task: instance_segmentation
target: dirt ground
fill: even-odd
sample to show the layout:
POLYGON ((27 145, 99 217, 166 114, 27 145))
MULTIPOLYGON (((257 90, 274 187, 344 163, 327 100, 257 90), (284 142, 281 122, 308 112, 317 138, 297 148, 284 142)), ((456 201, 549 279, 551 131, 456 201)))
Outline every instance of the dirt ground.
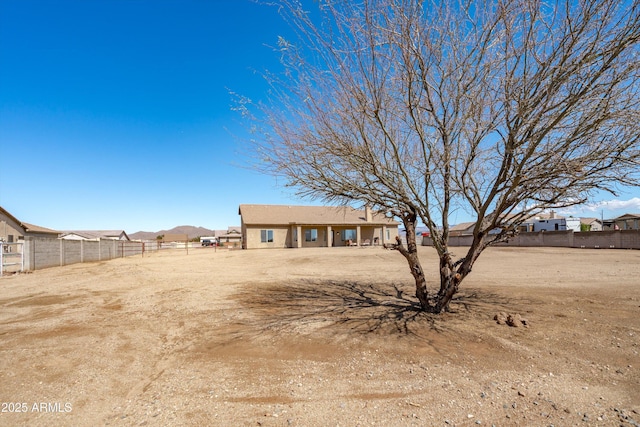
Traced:
MULTIPOLYGON (((418 311, 407 264, 398 252, 369 248, 230 251, 212 249, 174 250, 103 262, 53 268, 0 278, 0 425, 135 426, 227 425, 242 426, 471 426, 640 426, 640 251, 545 248, 490 248, 483 254, 452 305, 454 312, 435 317, 418 311), (493 320, 499 312, 525 317, 528 327, 510 327, 493 320)), ((420 248, 424 267, 434 279, 438 261, 432 248, 420 248)))

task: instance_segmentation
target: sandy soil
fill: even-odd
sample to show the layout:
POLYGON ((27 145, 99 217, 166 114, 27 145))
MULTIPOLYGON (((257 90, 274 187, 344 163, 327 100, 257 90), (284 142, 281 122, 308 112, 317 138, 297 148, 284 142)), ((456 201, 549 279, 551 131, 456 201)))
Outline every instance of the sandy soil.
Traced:
MULTIPOLYGON (((640 251, 533 248, 491 248, 483 254, 452 305, 455 312, 435 317, 417 311, 409 268, 399 253, 378 248, 351 248, 233 251, 207 249, 166 251, 145 256, 43 270, 0 279, 0 425, 136 426, 185 425, 292 426, 464 426, 468 425, 527 426, 639 426, 640 418, 640 251), (499 311, 525 317, 529 327, 509 327, 492 320, 499 311)), ((434 274, 437 264, 432 248, 420 248, 426 269, 434 274)))

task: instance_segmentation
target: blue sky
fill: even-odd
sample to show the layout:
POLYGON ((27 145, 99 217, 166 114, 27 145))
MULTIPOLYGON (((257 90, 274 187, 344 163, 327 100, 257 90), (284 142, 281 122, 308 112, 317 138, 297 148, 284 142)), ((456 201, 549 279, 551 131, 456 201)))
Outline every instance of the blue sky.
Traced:
MULTIPOLYGON (((0 185, 0 204, 20 220, 55 229, 124 229, 128 232, 162 230, 186 224, 216 229, 239 224, 238 207, 239 203, 314 204, 294 197, 273 178, 247 169, 248 158, 238 137, 245 135, 237 114, 231 110, 230 90, 260 100, 268 89, 259 71, 278 70, 278 55, 270 48, 280 36, 288 33, 275 8, 244 0, 116 0, 66 1, 0 0, 0 185)), ((619 200, 603 197, 599 204, 565 212, 573 215, 614 217, 626 212, 640 212, 640 191, 623 191, 619 200)), ((470 220, 461 212, 454 220, 462 222, 470 220)))
POLYGON ((20 220, 55 229, 115 229, 155 231, 185 224, 217 229, 239 224, 238 207, 239 203, 301 203, 272 178, 243 168, 247 161, 237 137, 243 135, 238 114, 232 111, 229 90, 260 99, 267 87, 257 71, 278 69, 278 57, 269 46, 287 31, 275 9, 246 0, 207 0, 166 1, 118 0, 64 1, 0 0, 0 111, 0 140, 3 156, 0 167, 0 204, 20 220))

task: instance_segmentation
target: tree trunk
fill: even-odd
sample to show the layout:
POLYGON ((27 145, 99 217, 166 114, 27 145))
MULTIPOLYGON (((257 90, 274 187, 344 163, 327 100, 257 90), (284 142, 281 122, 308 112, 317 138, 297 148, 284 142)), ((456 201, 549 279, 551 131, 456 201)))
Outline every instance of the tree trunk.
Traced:
POLYGON ((448 251, 440 255, 440 288, 433 309, 433 313, 439 313, 446 309, 447 311, 450 301, 458 290, 458 286, 460 282, 460 275, 455 271, 451 257, 448 251))
POLYGON ((406 231, 407 248, 402 245, 401 239, 397 237, 397 243, 388 247, 398 250, 404 256, 408 263, 416 285, 416 296, 423 310, 431 313, 438 314, 449 309, 450 303, 457 292, 462 281, 469 274, 474 263, 481 253, 485 246, 484 233, 479 233, 474 236, 474 240, 465 257, 455 262, 452 259, 445 242, 442 247, 444 251, 440 254, 440 290, 432 303, 429 299, 426 279, 418 255, 416 239, 416 224, 417 216, 409 214, 402 218, 406 231))
POLYGON ((425 276, 418 256, 416 240, 416 225, 417 215, 410 215, 402 219, 406 230, 407 249, 404 248, 399 237, 397 239, 397 243, 394 248, 401 252, 407 261, 409 265, 411 273, 414 278, 416 287, 416 296, 420 303, 421 307, 424 311, 433 311, 429 302, 428 295, 428 290, 425 276))
POLYGON ((441 270, 441 289, 436 299, 433 309, 433 313, 440 313, 445 310, 449 310, 449 305, 454 295, 458 292, 458 287, 464 277, 459 273, 453 273, 443 276, 441 270))
POLYGON ((438 313, 449 309, 449 305, 453 297, 458 291, 460 284, 466 276, 470 273, 474 263, 484 248, 484 234, 479 234, 474 237, 474 240, 465 257, 456 263, 453 262, 448 252, 440 256, 440 270, 441 286, 432 311, 438 313), (459 263, 459 267, 456 267, 459 263))
MULTIPOLYGON (((428 292, 425 275, 422 268, 416 252, 409 254, 409 256, 405 256, 408 262, 413 276, 415 281, 416 289, 416 296, 419 301, 421 306, 423 310, 427 311, 431 311, 431 307, 429 303, 428 296, 428 292)), ((414 238, 415 241, 415 235, 414 238)))

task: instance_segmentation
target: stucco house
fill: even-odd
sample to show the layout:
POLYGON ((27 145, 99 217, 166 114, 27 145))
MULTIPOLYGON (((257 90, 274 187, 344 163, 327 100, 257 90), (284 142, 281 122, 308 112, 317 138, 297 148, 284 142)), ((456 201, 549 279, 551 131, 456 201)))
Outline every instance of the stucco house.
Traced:
POLYGON ((165 243, 169 243, 188 242, 189 240, 189 234, 184 234, 168 233, 163 235, 161 239, 158 239, 162 242, 165 243))
POLYGON ((69 230, 61 232, 60 239, 71 240, 94 240, 96 241, 101 239, 116 240, 129 241, 130 239, 126 232, 123 230, 69 230))
POLYGON ((3 208, 0 206, 0 241, 10 243, 17 242, 20 240, 24 240, 25 237, 36 237, 57 238, 60 232, 55 230, 23 222, 16 218, 3 208))
POLYGON ((398 222, 369 208, 359 210, 343 206, 300 206, 243 204, 238 207, 241 218, 242 249, 267 248, 288 248, 380 245, 393 242, 398 234, 398 222))
POLYGON ((608 230, 640 230, 640 214, 631 214, 627 213, 613 219, 604 221, 604 228, 608 230))
POLYGON ((241 227, 232 226, 225 230, 217 230, 215 234, 218 241, 221 246, 240 247, 242 239, 242 234, 241 227))
POLYGON ((580 218, 581 228, 581 230, 591 231, 595 232, 596 231, 602 231, 603 229, 603 225, 601 220, 597 218, 580 218))
POLYGON ((450 227, 449 234, 450 232, 450 236, 455 236, 472 235, 476 222, 465 222, 450 227))
POLYGON ((520 229, 521 232, 559 231, 567 231, 567 225, 566 218, 558 215, 553 210, 548 213, 542 212, 537 214, 525 221, 520 229))
MULTIPOLYGON (((553 210, 549 213, 539 213, 533 216, 518 226, 518 232, 531 232, 567 230, 567 223, 565 218, 557 215, 553 210)), ((475 222, 465 222, 452 226, 450 229, 450 236, 465 236, 472 235, 476 224, 475 222)), ((505 217, 507 224, 514 215, 506 215, 505 217)), ((499 229, 490 231, 490 234, 498 233, 499 229)), ((578 225, 577 231, 579 231, 579 219, 575 218, 578 225)))

